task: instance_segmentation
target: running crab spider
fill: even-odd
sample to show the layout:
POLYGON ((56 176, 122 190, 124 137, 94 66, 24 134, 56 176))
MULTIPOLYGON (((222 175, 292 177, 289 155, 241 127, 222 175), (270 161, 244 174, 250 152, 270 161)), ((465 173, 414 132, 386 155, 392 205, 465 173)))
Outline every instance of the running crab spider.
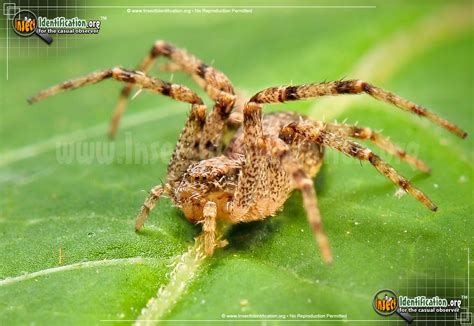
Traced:
POLYGON ((133 85, 191 104, 191 110, 168 165, 166 182, 152 188, 136 219, 135 229, 139 231, 159 198, 166 194, 191 223, 202 223, 205 254, 212 255, 216 247, 225 245, 225 240, 219 240, 216 231, 216 220, 222 220, 232 223, 246 222, 263 219, 276 213, 283 205, 292 190, 297 189, 301 192, 308 220, 314 233, 324 261, 330 262, 332 257, 327 237, 323 230, 317 198, 312 179, 320 169, 326 146, 358 159, 367 161, 383 175, 432 211, 436 211, 437 207, 425 194, 414 186, 374 152, 352 139, 370 140, 374 145, 425 172, 429 171, 428 166, 420 160, 410 155, 382 135, 368 128, 344 124, 332 124, 314 120, 296 113, 284 112, 262 115, 263 105, 314 98, 322 96, 345 94, 367 94, 378 100, 392 104, 401 109, 426 118, 462 138, 468 134, 448 121, 418 105, 364 81, 358 80, 344 80, 293 86, 270 87, 257 93, 242 105, 235 105, 237 99, 230 81, 224 74, 185 51, 163 41, 158 41, 135 71, 118 68, 102 70, 77 79, 67 81, 40 92, 28 100, 33 103, 62 91, 76 88, 111 78, 126 83, 112 118, 109 136, 114 136, 133 85), (201 98, 189 88, 157 79, 145 74, 160 55, 172 60, 164 69, 188 73, 206 92, 215 103, 209 115, 201 98), (236 124, 240 126, 227 146, 221 140, 225 130, 236 124))

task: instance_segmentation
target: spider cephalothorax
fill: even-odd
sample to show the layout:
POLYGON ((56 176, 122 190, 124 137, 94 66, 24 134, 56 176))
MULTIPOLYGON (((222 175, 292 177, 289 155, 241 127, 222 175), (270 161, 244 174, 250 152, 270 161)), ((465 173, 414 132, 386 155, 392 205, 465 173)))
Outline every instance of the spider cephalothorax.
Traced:
POLYGON ((220 156, 212 158, 194 163, 190 165, 186 172, 174 183, 168 184, 170 197, 176 206, 180 207, 188 220, 195 222, 202 220, 202 211, 205 205, 209 201, 213 201, 216 205, 218 216, 228 215, 228 204, 232 200, 238 180, 239 173, 241 169, 241 161, 237 160, 232 160, 225 156, 220 156))
POLYGON ((468 134, 455 125, 418 105, 361 80, 346 80, 291 86, 271 87, 257 93, 246 102, 236 96, 229 80, 224 74, 185 51, 163 41, 157 41, 136 71, 119 68, 107 69, 73 80, 68 81, 41 92, 28 100, 32 103, 66 89, 72 89, 111 78, 128 83, 123 89, 111 122, 110 137, 115 134, 128 97, 134 85, 151 90, 192 105, 188 118, 169 163, 166 183, 152 188, 137 218, 135 228, 139 231, 160 196, 167 195, 182 210, 189 221, 203 224, 204 247, 207 254, 212 255, 215 247, 223 244, 216 237, 216 220, 238 223, 262 219, 275 214, 282 206, 293 188, 301 191, 308 219, 320 247, 323 259, 328 263, 332 258, 327 238, 323 230, 312 179, 318 172, 323 160, 324 148, 329 147, 360 160, 368 161, 381 173, 432 211, 436 211, 437 207, 427 196, 413 186, 392 167, 369 149, 351 139, 370 140, 374 145, 425 172, 430 170, 425 163, 409 154, 380 134, 368 128, 345 124, 332 124, 313 120, 295 113, 285 112, 262 115, 263 103, 279 103, 330 95, 365 93, 379 100, 426 118, 464 139, 468 134), (215 103, 212 111, 207 115, 207 109, 200 97, 185 86, 170 83, 145 75, 159 55, 166 57, 173 61, 162 68, 171 71, 183 71, 189 74, 208 94, 215 103), (223 141, 225 133, 233 129, 235 133, 228 144, 223 141))

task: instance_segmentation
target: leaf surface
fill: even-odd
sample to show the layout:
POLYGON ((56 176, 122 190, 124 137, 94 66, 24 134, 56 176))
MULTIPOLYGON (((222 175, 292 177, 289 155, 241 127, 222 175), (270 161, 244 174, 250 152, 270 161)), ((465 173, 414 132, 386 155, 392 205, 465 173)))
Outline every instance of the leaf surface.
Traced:
MULTIPOLYGON (((111 143, 105 138, 106 126, 120 88, 112 81, 54 97, 29 108, 24 100, 36 91, 53 84, 101 68, 115 66, 134 67, 157 38, 166 39, 189 50, 226 73, 237 88, 250 95, 267 86, 338 79, 346 75, 371 48, 427 16, 435 16, 444 10, 443 3, 399 5, 378 3, 374 10, 259 9, 248 15, 141 15, 140 21, 116 9, 103 10, 109 17, 98 37, 85 38, 56 57, 45 47, 29 57, 10 53, 10 81, 2 80, 0 163, 1 206, 0 225, 0 279, 15 278, 10 284, 0 284, 0 323, 100 324, 100 320, 135 320, 161 284, 169 283, 170 261, 185 252, 201 229, 188 223, 179 210, 166 199, 161 200, 141 233, 133 232, 134 217, 148 190, 165 178, 166 165, 189 108, 145 91, 129 104, 117 141, 111 143), (80 146, 104 148, 113 152, 111 164, 101 164, 95 155, 91 163, 62 163, 58 145, 64 142, 80 146), (58 271, 54 268, 89 261, 94 265, 58 271), (44 271, 39 277, 27 278, 25 274, 44 271), (141 151, 147 152, 147 158, 133 159, 141 151)), ((346 314, 349 320, 380 318, 372 310, 371 299, 379 288, 402 289, 410 275, 425 275, 438 267, 461 273, 466 270, 466 250, 473 242, 473 138, 462 141, 426 121, 366 97, 343 110, 336 118, 379 130, 426 161, 434 171, 429 175, 421 174, 370 145, 437 203, 440 209, 435 215, 408 196, 394 197, 396 189, 370 166, 329 150, 322 170, 316 179, 316 189, 326 231, 336 260, 330 267, 322 263, 303 210, 300 193, 294 193, 277 216, 262 221, 234 226, 227 234, 229 245, 204 261, 182 295, 161 318, 179 320, 199 319, 216 320, 235 314, 346 314)), ((437 41, 402 64, 380 86, 428 107, 472 132, 473 76, 473 27, 437 41)), ((326 113, 313 109, 314 101, 268 106, 266 110, 298 110, 321 120, 326 113)), ((194 86, 189 78, 176 74, 174 81, 194 86)))

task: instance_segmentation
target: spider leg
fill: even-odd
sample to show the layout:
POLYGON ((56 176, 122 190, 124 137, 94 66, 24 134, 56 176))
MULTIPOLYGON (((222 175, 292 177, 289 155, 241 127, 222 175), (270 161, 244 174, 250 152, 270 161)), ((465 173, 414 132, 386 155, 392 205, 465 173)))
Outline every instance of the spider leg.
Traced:
POLYGON ((294 162, 286 164, 287 169, 292 169, 292 177, 297 188, 301 191, 304 207, 306 211, 308 221, 311 227, 321 252, 322 257, 325 262, 328 263, 332 262, 332 256, 328 239, 323 229, 320 211, 318 205, 317 197, 311 177, 308 176, 301 166, 295 169, 291 167, 295 166, 294 162))
POLYGON ((207 111, 205 105, 193 104, 191 111, 174 150, 167 169, 167 182, 165 186, 157 186, 151 190, 136 219, 135 228, 138 231, 143 225, 156 202, 164 192, 171 193, 168 189, 176 186, 171 184, 179 182, 181 176, 187 169, 189 165, 199 160, 198 146, 207 111))
POLYGON ((326 130, 336 133, 345 138, 350 137, 365 140, 369 140, 377 146, 388 153, 397 157, 415 167, 424 172, 430 172, 430 169, 425 162, 410 155, 397 145, 381 134, 372 130, 372 129, 365 127, 361 127, 353 125, 343 124, 326 124, 326 130))
POLYGON ((179 65, 175 63, 171 62, 167 62, 169 63, 163 63, 159 66, 159 70, 165 72, 182 72, 183 70, 183 68, 179 65))
POLYGON ((116 68, 101 70, 76 79, 66 81, 42 91, 33 96, 28 99, 29 104, 35 103, 45 98, 56 94, 66 90, 72 90, 87 85, 96 83, 110 78, 131 84, 135 84, 141 87, 170 97, 176 100, 193 104, 201 104, 203 103, 199 96, 187 87, 181 85, 169 83, 146 75, 142 72, 138 71, 127 70, 122 68, 116 67, 116 68))
POLYGON ((206 109, 200 97, 187 87, 181 85, 169 83, 146 75, 142 72, 136 71, 132 71, 121 68, 113 68, 92 73, 83 77, 67 81, 40 92, 35 95, 28 100, 31 104, 63 91, 75 89, 87 85, 96 83, 106 79, 112 78, 130 84, 135 84, 139 86, 172 98, 178 101, 186 102, 192 104, 192 109, 178 142, 174 150, 172 158, 168 166, 168 180, 173 181, 177 179, 186 169, 191 163, 199 159, 199 145, 202 131, 206 118, 206 109))
POLYGON ((274 103, 312 98, 322 96, 344 94, 355 94, 366 93, 378 100, 392 104, 403 110, 408 111, 428 119, 460 137, 465 138, 467 133, 454 124, 448 121, 423 107, 402 98, 392 93, 370 84, 364 81, 358 80, 347 80, 345 81, 336 81, 295 86, 288 86, 274 87, 263 90, 252 97, 250 102, 263 103, 274 103))
POLYGON ((291 123, 281 129, 280 138, 286 142, 290 143, 298 139, 317 143, 337 150, 348 155, 358 159, 368 161, 382 174, 398 186, 411 195, 433 212, 437 210, 437 206, 422 192, 413 186, 391 166, 374 153, 369 149, 361 145, 327 129, 325 124, 320 122, 318 126, 313 122, 308 122, 304 121, 297 123, 291 123))
MULTIPOLYGON (((127 102, 134 85, 130 83, 123 87, 119 96, 119 99, 113 112, 110 124, 109 131, 109 137, 114 138, 118 129, 119 124, 122 116, 125 110, 127 102)), ((156 55, 152 55, 151 53, 147 56, 146 56, 138 66, 136 70, 146 73, 150 70, 155 60, 156 55)))
POLYGON ((215 103, 212 111, 208 116, 203 131, 200 146, 201 159, 204 159, 216 156, 220 149, 220 141, 224 130, 225 124, 234 106, 235 98, 233 87, 229 79, 220 71, 206 64, 186 51, 163 41, 157 41, 153 49, 150 54, 156 53, 165 56, 181 67, 183 71, 191 75, 195 82, 203 88, 215 103))
POLYGON ((240 91, 236 91, 236 99, 233 110, 229 116, 226 123, 226 127, 229 129, 237 129, 242 125, 243 121, 243 111, 246 101, 246 100, 249 96, 245 93, 247 92, 240 91))
POLYGON ((215 248, 217 244, 216 243, 216 224, 217 208, 216 203, 211 201, 207 201, 203 209, 203 218, 204 216, 203 225, 204 245, 204 249, 207 256, 212 256, 215 248))
POLYGON ((139 213, 136 218, 135 226, 135 230, 138 231, 140 230, 148 217, 149 214, 151 210, 155 207, 156 203, 160 198, 164 192, 164 187, 160 185, 158 185, 151 189, 149 194, 145 201, 144 202, 139 213))
POLYGON ((304 207, 307 214, 307 218, 319 247, 323 260, 327 263, 332 262, 332 256, 328 239, 324 231, 316 194, 312 178, 306 173, 302 164, 298 160, 291 156, 290 150, 290 146, 282 146, 275 142, 272 143, 272 157, 275 157, 279 159, 285 171, 290 175, 294 185, 302 194, 304 207))
MULTIPOLYGON (((243 124, 244 138, 244 160, 235 192, 235 195, 231 204, 231 219, 235 222, 242 221, 254 204, 258 204, 258 199, 264 196, 268 191, 268 178, 266 177, 268 168, 268 161, 267 151, 268 147, 266 139, 263 135, 262 122, 262 109, 261 105, 253 103, 246 103, 244 110, 244 120, 243 124)), ((264 215, 261 211, 258 215, 264 215)))
POLYGON ((247 103, 244 109, 244 115, 245 159, 239 179, 232 204, 232 220, 239 221, 244 215, 247 221, 250 215, 260 214, 264 216, 267 215, 268 204, 273 205, 278 199, 282 192, 287 193, 287 189, 283 189, 288 177, 293 180, 294 186, 302 192, 304 205, 308 219, 317 240, 324 261, 328 263, 332 260, 329 244, 326 236, 323 230, 316 195, 311 178, 307 175, 301 163, 291 157, 289 146, 280 140, 268 139, 262 135, 261 112, 261 105, 254 103, 247 103), (261 198, 266 197, 271 199, 269 203, 263 203, 261 198), (278 168, 279 165, 284 169, 278 168))
MULTIPOLYGON (((234 106, 235 98, 233 87, 229 79, 220 71, 206 64, 194 56, 183 49, 178 48, 171 44, 161 40, 156 42, 148 54, 138 66, 138 70, 144 71, 148 71, 158 57, 163 56, 171 60, 171 64, 164 66, 164 70, 181 71, 189 74, 198 85, 203 88, 215 103, 213 110, 208 116, 203 132, 200 146, 201 158, 203 159, 213 157, 220 151, 221 139, 225 124, 234 106)), ((124 111, 127 100, 134 85, 130 84, 123 88, 118 102, 112 118, 109 135, 113 138, 117 130, 120 118, 124 111)))
POLYGON ((199 145, 202 135, 203 128, 205 124, 207 110, 204 105, 193 105, 190 113, 176 145, 167 169, 168 174, 167 178, 169 182, 173 182, 179 179, 189 166, 191 164, 200 160, 199 145))
POLYGON ((160 185, 153 188, 142 207, 136 219, 135 228, 138 231, 143 225, 156 202, 164 192, 169 193, 168 189, 170 186, 169 184, 175 183, 187 169, 189 165, 199 160, 199 156, 198 147, 202 129, 205 121, 206 113, 206 106, 193 103, 191 111, 174 150, 167 169, 167 183, 164 187, 160 185))
POLYGON ((305 209, 325 262, 330 262, 332 259, 327 238, 322 228, 321 219, 317 203, 316 195, 311 179, 304 170, 302 164, 291 158, 289 146, 280 140, 271 139, 263 135, 262 120, 262 105, 254 102, 249 102, 244 106, 243 113, 244 153, 245 157, 230 210, 232 222, 238 222, 242 220, 257 219, 259 215, 265 216, 269 205, 276 201, 281 194, 280 192, 287 193, 283 186, 288 177, 292 178, 296 187, 302 192, 305 209), (262 198, 271 198, 270 203, 265 203, 262 198), (279 169, 278 165, 284 167, 279 169), (275 159, 279 162, 276 165, 275 159))

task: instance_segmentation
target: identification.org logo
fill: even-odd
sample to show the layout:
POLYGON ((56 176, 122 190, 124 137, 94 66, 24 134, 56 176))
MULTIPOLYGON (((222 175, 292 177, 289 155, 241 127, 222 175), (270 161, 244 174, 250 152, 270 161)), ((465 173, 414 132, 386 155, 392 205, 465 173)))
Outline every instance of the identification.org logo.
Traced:
POLYGON ((12 23, 12 27, 15 33, 23 37, 28 37, 35 35, 39 37, 48 44, 51 44, 53 40, 50 34, 80 34, 91 35, 98 34, 100 30, 101 24, 101 20, 86 20, 76 17, 71 18, 59 17, 52 18, 42 17, 37 17, 35 13, 29 10, 20 10, 13 15, 12 23))
POLYGON ((436 296, 434 297, 419 296, 413 297, 403 296, 399 296, 393 291, 388 289, 378 290, 374 297, 372 304, 375 311, 382 316, 389 316, 396 314, 410 324, 415 319, 409 314, 422 313, 459 313, 461 309, 462 303, 462 299, 454 299, 450 300, 436 296))

